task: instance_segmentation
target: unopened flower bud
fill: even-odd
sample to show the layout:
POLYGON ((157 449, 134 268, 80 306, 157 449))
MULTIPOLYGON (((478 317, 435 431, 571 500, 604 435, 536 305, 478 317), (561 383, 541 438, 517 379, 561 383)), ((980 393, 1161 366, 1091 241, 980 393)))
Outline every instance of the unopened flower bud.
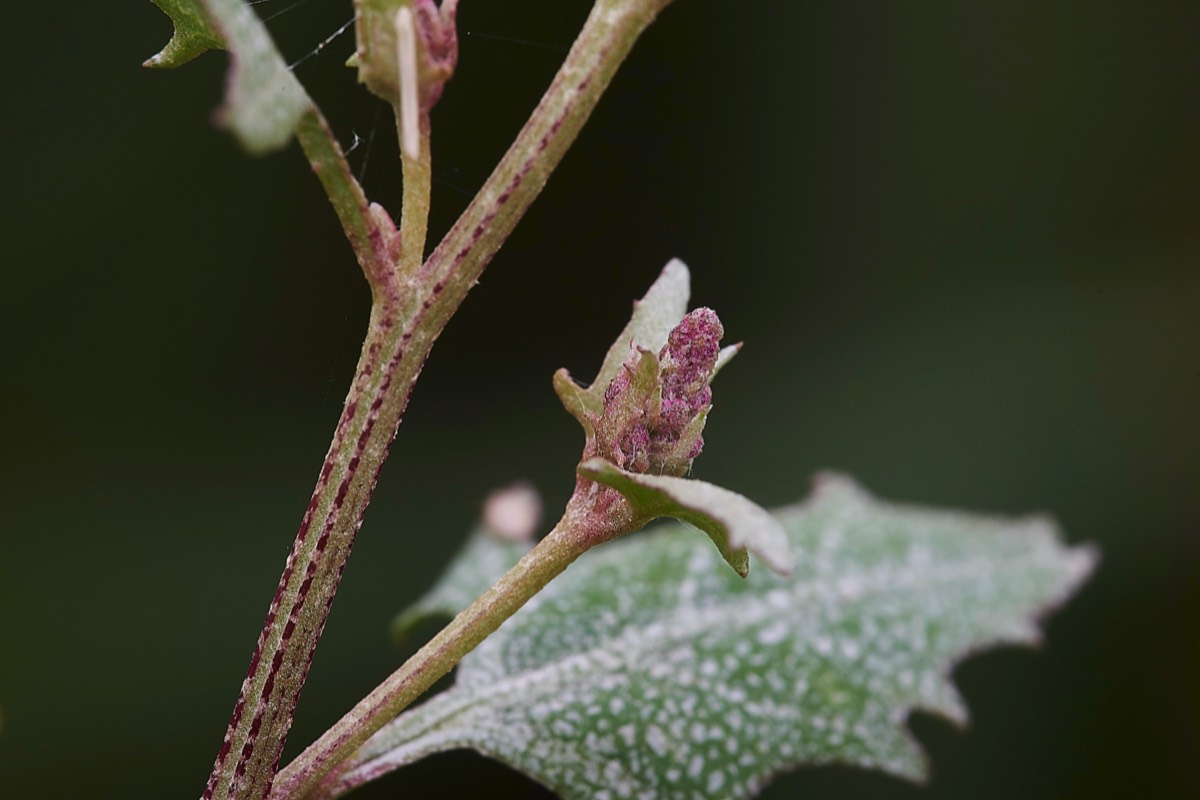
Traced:
POLYGON ((689 313, 669 334, 668 341, 659 354, 662 376, 662 399, 659 428, 664 436, 672 432, 679 433, 704 409, 711 405, 711 389, 709 385, 720 349, 720 341, 725 332, 715 312, 707 308, 698 308, 689 313))
POLYGON ((359 79, 371 91, 397 108, 401 106, 402 84, 409 80, 416 85, 416 104, 422 113, 427 113, 440 97, 445 83, 452 75, 456 65, 458 53, 456 26, 456 0, 443 0, 440 7, 432 0, 355 0, 356 16, 357 51, 354 61, 359 69, 359 79), (414 57, 409 65, 401 64, 401 56, 410 45, 415 45, 414 57), (416 76, 406 75, 412 65, 416 67, 416 76), (411 42, 399 42, 400 36, 411 36, 411 42))
POLYGON ((596 421, 597 436, 592 454, 604 457, 620 468, 633 472, 680 475, 687 473, 703 446, 701 434, 711 399, 709 384, 717 361, 723 329, 715 313, 706 307, 690 312, 670 333, 667 342, 658 355, 636 348, 631 349, 630 356, 604 392, 604 410, 596 421))

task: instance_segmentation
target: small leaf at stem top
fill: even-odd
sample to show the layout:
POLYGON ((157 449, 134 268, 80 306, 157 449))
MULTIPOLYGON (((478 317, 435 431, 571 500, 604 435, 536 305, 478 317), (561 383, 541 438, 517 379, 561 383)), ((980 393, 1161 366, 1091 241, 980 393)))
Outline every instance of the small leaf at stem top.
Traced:
POLYGON ((586 433, 583 461, 598 455, 631 472, 684 476, 703 447, 702 431, 712 404, 710 383, 717 370, 736 354, 741 345, 720 348, 724 330, 714 311, 701 307, 685 315, 689 278, 686 266, 673 259, 641 301, 636 303, 631 321, 608 352, 596 380, 587 388, 577 385, 563 368, 554 375, 554 387, 565 409, 579 420, 586 433))
POLYGON ((602 406, 604 394, 610 382, 617 376, 633 347, 640 347, 656 353, 667 343, 669 333, 685 316, 690 293, 690 274, 686 265, 679 259, 672 259, 664 268, 659 277, 640 301, 635 301, 631 319, 610 347, 595 379, 586 391, 592 396, 596 406, 602 406))
POLYGON ((715 311, 702 307, 683 315, 688 299, 688 270, 680 261, 672 261, 636 308, 630 322, 608 353, 596 381, 589 388, 578 386, 563 369, 554 374, 554 385, 566 409, 582 423, 586 436, 575 497, 591 497, 597 482, 622 495, 627 516, 639 525, 659 516, 670 516, 694 524, 710 536, 728 563, 744 578, 749 569, 748 551, 754 551, 774 570, 787 574, 793 560, 783 531, 763 509, 739 494, 702 482, 684 479, 704 444, 702 435, 712 404, 711 381, 717 370, 735 356, 741 345, 720 348, 724 329, 715 311))
POLYGON ((577 418, 586 430, 590 430, 590 423, 583 412, 588 411, 598 414, 603 410, 605 393, 612 380, 617 377, 633 349, 638 347, 657 353, 666 343, 669 332, 685 315, 690 294, 690 275, 685 263, 674 258, 664 268, 658 278, 640 301, 635 301, 632 317, 607 352, 596 378, 586 387, 576 384, 566 369, 560 369, 554 376, 555 388, 567 411, 577 418))

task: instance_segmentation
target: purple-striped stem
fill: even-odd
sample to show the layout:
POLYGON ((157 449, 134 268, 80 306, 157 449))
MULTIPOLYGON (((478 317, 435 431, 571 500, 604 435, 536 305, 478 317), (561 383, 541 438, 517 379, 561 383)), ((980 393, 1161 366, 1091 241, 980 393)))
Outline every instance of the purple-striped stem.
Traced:
MULTIPOLYGON (((546 94, 484 186, 428 260, 421 264, 429 197, 428 119, 422 119, 421 157, 405 160, 404 204, 399 232, 383 209, 369 203, 323 118, 314 107, 302 119, 296 134, 333 205, 372 289, 373 301, 370 323, 355 377, 329 451, 274 598, 204 796, 205 800, 262 800, 270 790, 297 701, 356 534, 414 384, 434 341, 565 154, 639 34, 669 0, 597 0, 583 29, 546 94)), ((370 713, 351 712, 299 758, 273 792, 273 797, 299 798, 368 737, 426 689, 527 599, 492 605, 429 660, 400 670, 373 694, 370 713)), ((549 572, 533 570, 515 596, 533 593, 570 561, 549 572)))
POLYGON ((644 525, 647 520, 635 518, 630 506, 616 492, 581 478, 574 496, 557 526, 516 564, 385 681, 360 702, 278 775, 271 799, 329 800, 355 787, 341 779, 339 768, 374 732, 427 691, 435 681, 450 671, 456 664, 582 554, 595 545, 609 541, 644 525))
POLYGON ((304 116, 296 133, 315 171, 330 196, 372 288, 373 302, 367 335, 339 423, 266 618, 229 725, 203 797, 215 800, 262 798, 269 792, 296 704, 354 540, 428 347, 410 347, 413 331, 423 324, 424 315, 404 313, 410 289, 405 280, 421 262, 428 208, 429 180, 428 124, 423 125, 422 147, 418 159, 404 159, 404 210, 399 232, 386 214, 372 210, 323 118, 314 108, 304 116), (410 244, 402 254, 397 246, 401 240, 410 244))
MULTIPOLYGON (((528 207, 566 151, 641 32, 670 0, 600 0, 594 7, 562 68, 506 155, 465 212, 425 264, 418 276, 465 294, 528 207)), ((271 794, 272 800, 293 800, 309 796, 324 797, 317 785, 362 743, 423 693, 591 544, 596 537, 580 538, 578 527, 561 524, 519 564, 282 771, 271 794)))

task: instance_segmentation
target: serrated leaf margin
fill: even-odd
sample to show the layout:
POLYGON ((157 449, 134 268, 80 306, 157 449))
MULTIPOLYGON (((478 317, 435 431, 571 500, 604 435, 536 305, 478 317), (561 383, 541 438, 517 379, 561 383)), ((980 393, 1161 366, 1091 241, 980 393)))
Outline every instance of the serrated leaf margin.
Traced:
POLYGON ((265 27, 252 9, 240 0, 154 0, 159 7, 171 17, 175 25, 175 35, 161 53, 148 61, 147 66, 164 67, 178 66, 208 49, 224 47, 232 54, 225 100, 217 115, 218 121, 232 132, 250 153, 260 155, 280 149, 289 143, 302 117, 314 108, 313 102, 287 66, 265 27))
MULTIPOLYGON (((940 580, 973 587, 976 571, 1000 557, 1003 565, 996 577, 1018 594, 1005 600, 1006 610, 996 617, 986 613, 936 648, 939 656, 924 668, 921 680, 904 696, 870 694, 886 705, 885 726, 870 757, 804 756, 772 760, 752 777, 745 776, 736 793, 711 784, 693 794, 672 793, 671 797, 749 798, 761 790, 775 773, 806 764, 843 763, 878 769, 918 782, 927 776, 927 758, 903 723, 911 711, 919 709, 941 715, 961 725, 966 723, 967 710, 949 677, 955 666, 965 658, 999 645, 1036 645, 1041 638, 1036 622, 1064 603, 1093 572, 1099 555, 1092 545, 1065 547, 1055 524, 1043 516, 1012 519, 879 502, 847 478, 824 474, 816 483, 816 490, 810 500, 779 512, 791 520, 792 534, 812 543, 832 538, 837 542, 858 542, 850 529, 842 533, 841 526, 853 519, 843 514, 867 513, 857 524, 874 525, 878 514, 915 514, 902 523, 915 532, 930 524, 942 530, 928 543, 950 548, 951 559, 942 572, 940 580), (981 535, 993 543, 985 549, 993 555, 983 562, 972 548, 981 535), (962 552, 952 529, 961 525, 966 541, 962 552), (1025 579, 1036 576, 1036 582, 1023 589, 1025 579), (959 638, 969 630, 968 639, 959 638)), ((591 788, 607 787, 599 794, 566 784, 536 766, 538 756, 519 757, 512 752, 492 749, 479 738, 473 710, 488 695, 505 707, 525 708, 531 719, 540 719, 533 696, 516 704, 514 693, 524 687, 538 695, 554 694, 559 680, 576 687, 586 653, 568 650, 554 662, 509 674, 505 663, 514 665, 506 645, 495 642, 486 661, 493 665, 469 676, 460 675, 460 687, 402 715, 400 730, 383 729, 329 786, 331 797, 404 764, 436 752, 467 746, 511 765, 570 798, 618 796, 613 781, 626 780, 618 773, 609 779, 607 769, 592 776, 591 788), (496 685, 501 678, 510 685, 496 685)), ((608 569, 623 557, 625 563, 646 563, 651 575, 656 573, 664 556, 669 564, 680 564, 689 547, 680 537, 663 532, 613 545, 607 556, 596 556, 609 566, 595 566, 590 591, 600 591, 614 579, 608 569), (665 550, 648 563, 635 555, 637 546, 648 546, 654 535, 665 550)), ((853 561, 861 566, 860 574, 842 576, 851 580, 870 579, 857 589, 813 564, 802 581, 816 580, 829 591, 854 597, 860 592, 886 598, 890 593, 887 573, 872 573, 872 561, 853 561)), ((620 654, 635 643, 627 631, 608 644, 617 648, 604 658, 596 651, 585 657, 597 659, 593 669, 609 663, 614 670, 625 664, 620 654)), ((766 577, 758 589, 772 596, 782 587, 778 578, 766 577)), ((510 637, 542 630, 529 619, 510 632, 510 637)), ((713 573, 708 565, 698 563, 687 568, 694 579, 713 573)), ((924 585, 920 574, 912 574, 900 588, 911 591, 924 585)), ((831 643, 800 639, 819 653, 830 652, 831 643)), ((674 629, 673 638, 692 642, 698 631, 674 629)), ((648 645, 659 637, 648 628, 638 635, 648 645)), ((649 785, 625 783, 622 791, 646 791, 649 785)), ((843 552, 841 544, 831 543, 831 554, 854 555, 854 549, 843 552)), ((987 609, 986 593, 975 595, 976 609, 987 609)), ((760 614, 759 624, 775 625, 775 617, 760 614)), ((638 671, 668 666, 639 662, 638 671)), ((585 718, 575 717, 585 730, 597 731, 585 718)), ((590 736, 575 743, 591 753, 590 736)), ((591 685, 605 687, 603 673, 591 685)), ((907 563, 899 552, 887 558, 901 558, 897 567, 907 563)), ((606 764, 603 754, 594 754, 593 761, 606 764)), ((629 719, 648 719, 639 711, 629 719)), ((532 729, 521 734, 526 737, 537 732, 532 729)), ((806 620, 811 614, 801 614, 797 619, 806 620)), ((582 587, 567 593, 573 597, 582 587)), ((927 541, 923 536, 912 543, 927 541)))
POLYGON ((225 49, 224 41, 209 21, 206 14, 198 0, 152 0, 161 10, 171 18, 174 28, 172 37, 162 50, 144 62, 143 66, 151 68, 175 68, 187 63, 207 51, 225 49))

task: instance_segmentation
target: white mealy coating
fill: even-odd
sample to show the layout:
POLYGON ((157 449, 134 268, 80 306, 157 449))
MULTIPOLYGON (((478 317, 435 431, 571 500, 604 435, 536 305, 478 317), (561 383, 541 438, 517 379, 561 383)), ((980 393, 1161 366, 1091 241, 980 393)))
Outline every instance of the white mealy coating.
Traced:
POLYGON ((456 687, 400 717, 363 747, 360 770, 380 771, 440 750, 468 746, 506 761, 570 798, 736 798, 752 796, 774 772, 791 765, 836 762, 872 767, 914 779, 924 775, 924 759, 903 725, 915 707, 964 723, 967 712, 947 676, 958 659, 989 644, 1036 642, 1035 616, 1063 601, 1091 569, 1095 557, 1087 548, 1065 549, 1045 520, 1009 520, 908 508, 877 502, 845 479, 826 478, 811 502, 781 514, 799 556, 794 574, 785 580, 758 569, 745 581, 732 575, 698 533, 677 527, 606 546, 579 561, 462 663, 456 687))

